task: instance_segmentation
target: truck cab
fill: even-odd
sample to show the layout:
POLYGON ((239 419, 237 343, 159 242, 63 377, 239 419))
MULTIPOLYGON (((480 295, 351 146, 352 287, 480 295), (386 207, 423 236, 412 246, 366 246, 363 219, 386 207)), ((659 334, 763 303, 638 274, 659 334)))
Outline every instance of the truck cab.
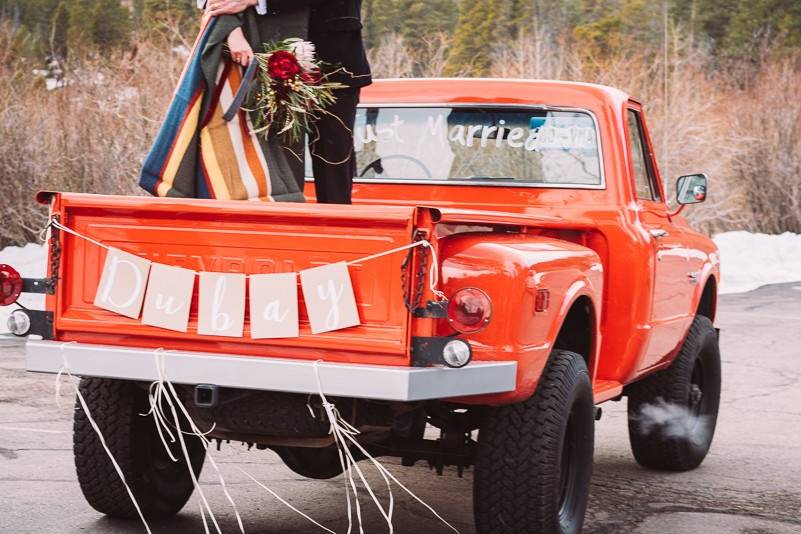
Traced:
MULTIPOLYGON (((581 530, 588 497, 598 404, 628 396, 630 440, 635 459, 645 467, 664 470, 689 470, 701 464, 711 444, 721 391, 718 333, 714 326, 720 260, 713 241, 693 230, 679 211, 706 198, 707 178, 702 173, 678 178, 676 208, 669 207, 641 104, 619 90, 591 84, 527 80, 453 79, 379 80, 363 91, 354 131, 357 170, 352 206, 41 193, 37 199, 51 210, 49 274, 46 280, 18 280, 11 267, 1 267, 4 303, 12 304, 22 290, 46 293, 46 311, 16 310, 11 320, 16 334, 27 335, 27 366, 31 372, 57 373, 64 369, 82 378, 80 389, 102 433, 125 432, 114 452, 147 518, 177 514, 193 491, 191 474, 199 472, 210 440, 239 441, 275 450, 292 470, 310 478, 333 478, 344 470, 322 397, 335 403, 369 454, 401 457, 405 466, 427 461, 442 475, 444 467, 474 468, 475 519, 478 533, 511 532, 574 533, 581 530), (206 272, 255 274, 294 273, 317 266, 346 262, 359 317, 359 326, 314 334, 300 286, 297 337, 253 339, 247 316, 242 337, 213 337, 199 332, 197 290, 193 294, 186 332, 167 330, 94 306, 109 246, 159 264, 206 272), (174 385, 174 399, 187 407, 184 423, 200 428, 208 439, 191 438, 187 454, 166 479, 151 467, 172 452, 133 416, 147 406, 148 388, 166 381, 174 385), (641 409, 658 402, 679 406, 685 435, 643 424, 641 409), (144 460, 131 451, 141 442, 156 443, 144 460), (435 440, 426 427, 439 429, 435 440)), ((76 464, 83 494, 98 512, 136 518, 136 513, 83 410, 76 412, 76 464)), ((311 176, 305 194, 314 199, 311 176)))

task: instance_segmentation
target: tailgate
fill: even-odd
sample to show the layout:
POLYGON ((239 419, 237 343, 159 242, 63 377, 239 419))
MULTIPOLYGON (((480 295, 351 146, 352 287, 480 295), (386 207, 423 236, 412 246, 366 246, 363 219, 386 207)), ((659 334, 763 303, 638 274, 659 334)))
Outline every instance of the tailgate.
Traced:
MULTIPOLYGON (((64 226, 102 243, 162 263, 200 271, 233 272, 252 274, 292 272, 339 261, 351 261, 411 243, 415 228, 431 229, 431 213, 425 208, 386 206, 354 206, 220 201, 72 194, 55 194, 51 210, 64 226)), ((105 249, 62 231, 60 235, 59 279, 55 296, 48 296, 48 309, 54 312, 55 338, 63 341, 188 350, 260 356, 399 365, 409 365, 410 314, 404 305, 400 265, 406 253, 401 252, 352 265, 350 271, 362 324, 357 327, 312 336, 300 291, 300 338, 251 340, 246 316, 244 338, 209 337, 197 335, 197 283, 187 334, 145 326, 134 320, 94 307, 93 303, 106 253, 105 249)))

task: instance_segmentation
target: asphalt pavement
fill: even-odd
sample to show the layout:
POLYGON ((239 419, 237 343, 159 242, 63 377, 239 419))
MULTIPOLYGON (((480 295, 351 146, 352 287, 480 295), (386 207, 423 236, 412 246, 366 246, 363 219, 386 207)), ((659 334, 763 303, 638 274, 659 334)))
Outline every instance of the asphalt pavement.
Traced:
MULTIPOLYGON (((723 387, 720 418, 711 452, 700 469, 686 473, 663 473, 644 470, 634 462, 628 444, 625 401, 606 404, 596 432, 595 464, 585 534, 669 534, 702 533, 780 534, 801 532, 801 283, 767 286, 750 293, 720 297, 717 325, 722 329, 723 387)), ((58 406, 53 377, 24 373, 23 347, 18 341, 0 341, 0 533, 145 533, 142 524, 105 518, 85 504, 76 480, 71 449, 72 393, 65 388, 58 406)), ((324 532, 277 501, 240 471, 247 471, 293 505, 339 534, 348 530, 343 478, 326 481, 306 480, 290 471, 274 453, 225 444, 220 452, 214 452, 248 533, 286 534, 324 532)), ((470 470, 460 479, 453 468, 440 477, 424 466, 405 468, 388 458, 385 465, 405 484, 464 534, 473 534, 470 470)), ((437 533, 451 532, 420 504, 396 488, 394 526, 397 533, 437 533)), ((224 532, 239 532, 234 515, 208 462, 200 482, 224 532)), ((150 525, 154 533, 204 532, 196 494, 176 519, 150 525)), ((378 513, 364 501, 365 532, 389 532, 378 513)), ((373 488, 383 485, 373 474, 373 488)))

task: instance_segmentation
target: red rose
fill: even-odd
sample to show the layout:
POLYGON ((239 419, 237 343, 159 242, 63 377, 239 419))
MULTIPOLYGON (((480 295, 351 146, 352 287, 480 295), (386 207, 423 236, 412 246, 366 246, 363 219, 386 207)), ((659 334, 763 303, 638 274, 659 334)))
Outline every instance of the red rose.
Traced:
POLYGON ((300 76, 301 81, 302 81, 308 85, 318 85, 322 80, 322 74, 318 69, 313 71, 304 71, 300 76))
POLYGON ((286 80, 294 78, 301 72, 301 68, 295 56, 291 52, 280 50, 271 54, 268 60, 268 73, 271 78, 278 80, 286 80))

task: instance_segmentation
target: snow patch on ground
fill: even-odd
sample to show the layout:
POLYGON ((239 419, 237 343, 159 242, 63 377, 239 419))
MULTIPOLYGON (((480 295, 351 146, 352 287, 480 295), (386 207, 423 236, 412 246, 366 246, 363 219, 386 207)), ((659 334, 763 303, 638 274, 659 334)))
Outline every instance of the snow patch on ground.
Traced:
POLYGON ((801 234, 785 233, 777 235, 760 234, 743 231, 733 231, 715 235, 713 239, 720 249, 721 263, 721 280, 720 293, 743 293, 768 284, 787 283, 801 281, 801 234))
MULTIPOLYGON (((46 276, 47 251, 44 245, 34 244, 28 244, 23 247, 6 247, 0 251, 0 264, 6 264, 11 266, 19 272, 25 278, 42 278, 46 276)), ((45 301, 45 295, 23 294, 19 300, 23 306, 34 309, 44 309, 45 301)), ((0 334, 8 332, 7 325, 7 317, 18 306, 0 307, 0 334)))
MULTIPOLYGON (((719 289, 720 293, 740 293, 749 291, 768 284, 796 282, 801 281, 801 235, 788 233, 778 235, 756 234, 744 231, 733 231, 715 235, 714 240, 720 249, 722 281, 719 289)), ((0 250, 0 264, 9 264, 20 272, 23 277, 43 278, 46 274, 46 262, 47 252, 44 245, 30 244, 23 247, 10 247, 0 250)), ((44 295, 26 295, 19 298, 22 305, 35 309, 44 309, 44 295)), ((8 315, 16 306, 0 307, 0 333, 7 333, 6 322, 8 315)), ((801 291, 801 285, 793 288, 801 291)))

